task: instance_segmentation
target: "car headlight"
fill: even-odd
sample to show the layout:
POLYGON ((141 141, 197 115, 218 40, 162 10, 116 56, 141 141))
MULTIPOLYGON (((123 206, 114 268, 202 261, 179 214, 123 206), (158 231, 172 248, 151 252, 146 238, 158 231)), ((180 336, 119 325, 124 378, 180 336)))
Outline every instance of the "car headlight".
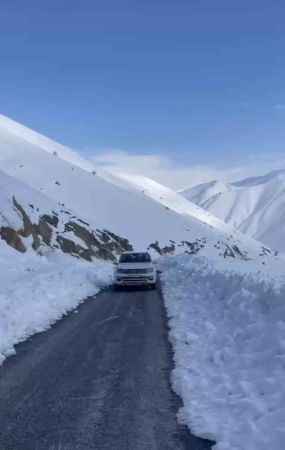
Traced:
POLYGON ((117 269, 117 273, 120 274, 125 273, 125 270, 123 269, 117 269))
POLYGON ((147 270, 146 268, 146 273, 153 273, 154 269, 152 268, 148 268, 147 270))

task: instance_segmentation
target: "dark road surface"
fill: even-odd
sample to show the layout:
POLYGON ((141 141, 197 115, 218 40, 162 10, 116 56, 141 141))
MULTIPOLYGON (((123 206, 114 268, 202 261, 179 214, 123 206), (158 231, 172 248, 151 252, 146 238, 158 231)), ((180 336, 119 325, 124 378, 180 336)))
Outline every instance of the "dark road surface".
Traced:
POLYGON ((164 306, 158 291, 137 291, 117 292, 105 291, 96 298, 88 299, 78 310, 59 322, 49 331, 37 335, 17 347, 17 354, 6 361, 0 370, 0 450, 86 450, 90 449, 105 450, 210 450, 210 444, 194 437, 176 423, 176 414, 180 401, 171 390, 169 379, 172 364, 171 349, 168 343, 164 306))

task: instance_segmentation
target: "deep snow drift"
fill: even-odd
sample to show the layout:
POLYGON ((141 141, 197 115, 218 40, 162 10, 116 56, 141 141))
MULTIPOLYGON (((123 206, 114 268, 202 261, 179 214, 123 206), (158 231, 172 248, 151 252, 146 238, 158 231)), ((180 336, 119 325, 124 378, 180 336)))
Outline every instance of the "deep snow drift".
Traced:
POLYGON ((218 181, 203 184, 181 192, 185 198, 208 210, 208 211, 245 233, 273 248, 283 252, 285 251, 285 170, 278 170, 270 173, 264 176, 250 178, 237 182, 229 184, 225 184, 218 181))
POLYGON ((111 283, 113 270, 112 264, 100 261, 91 263, 76 260, 68 256, 57 254, 46 256, 39 256, 31 250, 23 254, 18 252, 0 240, 0 263, 1 267, 0 278, 0 365, 6 357, 14 353, 14 345, 20 342, 35 333, 45 330, 69 311, 73 309, 88 296, 94 295, 103 287, 111 283))
POLYGON ((182 255, 161 260, 163 287, 171 328, 170 336, 175 350, 175 369, 172 376, 173 387, 182 398, 184 405, 179 414, 180 420, 189 426, 193 434, 216 441, 215 450, 280 450, 284 449, 285 435, 284 421, 285 413, 284 405, 285 395, 284 383, 285 353, 285 281, 284 260, 270 258, 265 265, 257 261, 226 264, 221 260, 182 255))

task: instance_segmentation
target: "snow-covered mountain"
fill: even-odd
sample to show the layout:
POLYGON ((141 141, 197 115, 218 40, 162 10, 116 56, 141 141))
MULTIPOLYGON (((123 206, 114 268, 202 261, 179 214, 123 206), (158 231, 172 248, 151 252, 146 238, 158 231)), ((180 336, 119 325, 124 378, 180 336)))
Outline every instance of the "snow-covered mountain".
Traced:
POLYGON ((199 185, 195 187, 181 192, 185 198, 195 203, 241 231, 262 242, 271 247, 284 252, 285 250, 285 170, 278 170, 262 176, 249 178, 238 182, 226 184, 216 181, 199 185))
POLYGON ((203 204, 207 200, 230 190, 230 185, 229 185, 217 180, 201 184, 200 184, 189 189, 183 190, 179 192, 185 198, 192 202, 196 204, 203 204))
MULTIPOLYGON (((227 246, 245 248, 245 253, 252 249, 255 253, 260 254, 260 245, 242 236, 224 223, 169 189, 147 178, 118 174, 97 173, 96 169, 91 162, 85 160, 69 149, 5 117, 0 116, 0 167, 2 171, 36 191, 51 201, 59 208, 66 208, 89 225, 92 229, 107 230, 127 239, 136 248, 145 248, 152 244, 155 249, 161 252, 182 249, 191 252, 203 249, 206 241, 213 252, 231 253, 227 246)), ((32 202, 27 197, 26 202, 32 202)), ((239 252, 232 251, 238 256, 239 252)))
POLYGON ((234 218, 235 212, 245 227, 249 216, 252 220, 250 226, 259 230, 260 223, 275 226, 270 235, 282 225, 284 173, 280 172, 266 177, 227 185, 215 182, 197 187, 184 195, 211 211, 200 208, 180 194, 145 177, 97 171, 92 162, 86 161, 75 152, 0 115, 0 364, 15 351, 14 345, 35 333, 46 329, 89 296, 93 297, 101 288, 112 284, 113 265, 109 263, 125 249, 150 247, 155 254, 176 256, 157 260, 162 270, 161 282, 169 316, 170 334, 175 353, 175 369, 172 375, 173 386, 184 402, 179 415, 195 434, 215 440, 219 449, 248 448, 249 441, 252 450, 281 449, 284 441, 284 416, 282 383, 284 370, 284 258, 212 215, 211 204, 223 211, 227 203, 227 220, 238 226, 234 218), (241 435, 246 439, 245 446, 240 446, 241 435), (268 422, 273 432, 267 435, 268 422))

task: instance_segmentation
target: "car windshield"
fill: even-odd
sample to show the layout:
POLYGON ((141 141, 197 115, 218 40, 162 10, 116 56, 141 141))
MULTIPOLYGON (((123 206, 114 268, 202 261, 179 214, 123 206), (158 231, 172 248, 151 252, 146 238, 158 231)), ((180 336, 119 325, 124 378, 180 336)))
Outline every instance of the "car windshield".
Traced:
POLYGON ((142 263, 151 262, 151 258, 149 254, 147 253, 128 253, 130 254, 125 254, 121 255, 120 259, 120 263, 142 263))

